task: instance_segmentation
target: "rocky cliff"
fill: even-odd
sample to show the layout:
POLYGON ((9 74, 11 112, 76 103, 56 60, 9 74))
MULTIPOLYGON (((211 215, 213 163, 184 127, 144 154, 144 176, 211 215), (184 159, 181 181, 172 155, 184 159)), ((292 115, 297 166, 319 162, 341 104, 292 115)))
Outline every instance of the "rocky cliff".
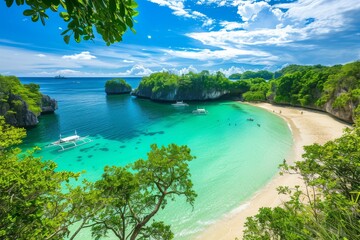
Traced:
POLYGON ((190 89, 181 89, 177 88, 171 89, 167 89, 159 91, 152 91, 152 89, 146 88, 137 88, 132 94, 138 97, 145 98, 158 101, 178 101, 182 100, 186 101, 199 100, 210 100, 217 99, 230 92, 226 90, 218 90, 214 89, 206 90, 205 89, 198 91, 194 91, 190 89))
MULTIPOLYGON (((6 122, 14 126, 21 127, 32 127, 38 124, 38 116, 41 114, 37 114, 29 110, 28 104, 18 95, 12 94, 11 93, 7 95, 2 94, 0 104, 0 115, 6 116, 5 117, 6 122)), ((42 95, 41 105, 41 109, 42 109, 41 113, 49 113, 54 112, 57 108, 57 104, 56 100, 52 99, 46 95, 42 95)))
POLYGON ((56 100, 51 98, 50 97, 50 96, 42 94, 41 105, 41 114, 54 113, 55 110, 58 109, 58 105, 56 100))

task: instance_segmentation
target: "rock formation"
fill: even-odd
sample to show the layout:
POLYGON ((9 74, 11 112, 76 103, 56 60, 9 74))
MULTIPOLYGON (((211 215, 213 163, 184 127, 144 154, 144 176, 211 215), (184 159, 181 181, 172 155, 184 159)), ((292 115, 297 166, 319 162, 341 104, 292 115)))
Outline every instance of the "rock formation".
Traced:
MULTIPOLYGON (((0 115, 4 116, 7 123, 14 126, 21 127, 32 127, 37 125, 39 121, 38 120, 38 116, 41 114, 37 114, 29 110, 28 104, 18 95, 12 94, 10 93, 7 97, 2 96, 2 99, 0 103, 0 115)), ((52 99, 46 95, 42 95, 41 105, 41 109, 42 109, 41 113, 53 113, 57 108, 57 104, 56 100, 52 99)))
POLYGON ((124 80, 122 79, 114 79, 107 81, 105 85, 105 91, 107 95, 112 95, 125 94, 129 94, 132 90, 131 86, 124 80))
POLYGON ((58 105, 56 100, 51 98, 50 97, 50 96, 42 94, 41 105, 41 114, 53 113, 57 108, 58 110, 58 105))

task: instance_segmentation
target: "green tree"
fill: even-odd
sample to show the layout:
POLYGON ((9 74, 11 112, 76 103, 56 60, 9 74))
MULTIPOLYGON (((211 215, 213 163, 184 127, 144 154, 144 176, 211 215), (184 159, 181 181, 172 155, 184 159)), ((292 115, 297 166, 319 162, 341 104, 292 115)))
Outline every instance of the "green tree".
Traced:
POLYGON ((134 163, 126 167, 106 167, 101 179, 95 183, 95 188, 99 191, 101 196, 106 202, 103 209, 92 219, 91 224, 93 236, 97 238, 104 236, 110 231, 119 239, 146 239, 150 238, 159 239, 172 239, 173 235, 169 227, 162 222, 149 222, 160 209, 164 208, 169 200, 173 200, 177 196, 184 196, 189 204, 193 204, 196 194, 192 188, 193 185, 190 179, 190 172, 188 166, 188 162, 194 158, 190 153, 190 149, 185 146, 178 146, 172 143, 167 147, 158 148, 155 144, 153 144, 146 160, 140 159, 134 163))
POLYGON ((294 190, 287 187, 281 187, 277 190, 282 194, 287 194, 291 197, 282 207, 270 208, 262 208, 256 216, 248 218, 245 226, 244 239, 360 239, 360 233, 359 225, 360 221, 360 204, 359 200, 360 192, 360 128, 359 121, 353 130, 347 129, 342 137, 333 141, 330 141, 323 145, 315 144, 305 147, 304 160, 296 162, 294 166, 290 166, 285 163, 281 165, 282 171, 294 174, 299 174, 305 182, 305 189, 301 190, 297 186, 294 190))
POLYGON ((133 0, 99 0, 95 1, 61 0, 45 0, 41 1, 35 0, 5 0, 7 6, 9 7, 13 6, 14 2, 19 6, 25 4, 28 8, 22 13, 26 16, 30 16, 33 22, 40 20, 43 25, 45 25, 45 20, 49 18, 47 11, 60 12, 59 15, 64 21, 68 23, 67 28, 62 34, 66 43, 68 44, 72 35, 76 42, 81 42, 81 37, 85 40, 91 40, 95 38, 94 29, 100 34, 107 45, 117 42, 122 41, 122 36, 128 28, 134 32, 133 26, 135 22, 133 18, 139 13, 135 10, 137 7, 137 3, 133 0))
POLYGON ((4 119, 1 115, 0 120, 0 183, 0 239, 61 239, 68 234, 67 228, 70 223, 67 219, 70 213, 67 209, 68 204, 63 201, 62 185, 70 180, 78 177, 78 174, 67 172, 55 172, 56 164, 50 161, 43 161, 39 158, 34 157, 31 151, 24 153, 13 145, 21 143, 21 139, 26 135, 24 129, 17 128, 7 125, 4 119))

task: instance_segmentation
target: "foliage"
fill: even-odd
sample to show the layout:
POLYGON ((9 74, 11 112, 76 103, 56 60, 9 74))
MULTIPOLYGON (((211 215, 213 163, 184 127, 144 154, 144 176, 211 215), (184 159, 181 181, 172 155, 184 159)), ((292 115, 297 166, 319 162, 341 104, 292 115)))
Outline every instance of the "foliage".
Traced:
POLYGON ((248 83, 250 87, 249 91, 243 94, 243 96, 245 101, 266 101, 267 97, 268 96, 266 96, 270 86, 268 82, 261 78, 254 78, 256 79, 252 79, 246 80, 248 83))
POLYGON ((250 71, 245 71, 245 72, 241 74, 241 79, 248 79, 261 78, 267 80, 268 80, 272 79, 274 75, 273 73, 266 70, 261 70, 256 72, 250 71))
POLYGON ((242 80, 249 79, 258 78, 262 78, 266 80, 269 80, 273 78, 274 77, 274 73, 271 72, 266 70, 261 70, 259 71, 246 71, 241 74, 242 73, 235 73, 230 75, 229 78, 230 79, 242 80))
POLYGON ((95 189, 99 191, 102 198, 106 201, 105 205, 92 220, 93 224, 91 224, 93 236, 99 238, 107 234, 109 231, 116 235, 118 239, 146 239, 150 238, 159 239, 172 239, 173 235, 169 227, 162 222, 154 222, 149 226, 150 221, 159 210, 164 208, 169 200, 174 200, 176 196, 184 196, 188 202, 192 205, 197 194, 193 191, 188 164, 194 157, 190 155, 190 149, 185 146, 178 146, 172 143, 167 147, 158 148, 157 145, 153 144, 146 160, 140 159, 131 165, 124 167, 106 167, 102 178, 95 183, 95 189))
POLYGON ((203 71, 199 73, 188 72, 190 73, 179 76, 168 72, 160 72, 154 73, 149 76, 142 79, 136 91, 144 93, 148 96, 159 95, 166 95, 170 93, 176 92, 178 96, 202 95, 200 94, 207 91, 230 91, 232 84, 232 82, 227 79, 224 74, 220 72, 214 73, 216 74, 211 74, 207 71, 203 71))
POLYGON ((24 129, 16 128, 5 123, 4 117, 0 115, 0 239, 74 239, 83 228, 91 228, 93 235, 98 239, 105 237, 110 231, 120 239, 173 239, 173 234, 169 226, 162 222, 150 221, 160 209, 164 209, 168 202, 174 200, 176 196, 183 196, 192 205, 196 196, 190 177, 188 162, 194 159, 188 147, 171 144, 167 147, 159 147, 152 145, 147 160, 140 159, 134 163, 125 167, 106 166, 100 181, 92 182, 84 180, 81 185, 74 182, 80 176, 76 173, 56 170, 57 165, 51 161, 45 161, 33 155, 34 150, 23 153, 14 144, 20 144, 25 134, 24 129), (77 227, 72 232, 68 231, 70 226, 77 227))
POLYGON ((25 129, 21 128, 16 128, 5 123, 5 118, 2 116, 0 116, 0 151, 4 151, 9 148, 16 145, 21 144, 22 140, 26 135, 25 129))
POLYGON ((16 128, 6 124, 3 117, 0 117, 0 138, 1 142, 0 155, 0 239, 47 239, 50 235, 55 239, 60 239, 67 234, 66 221, 66 213, 57 210, 63 207, 61 190, 62 184, 79 175, 69 172, 55 172, 56 164, 50 161, 43 161, 39 158, 34 157, 31 152, 21 153, 20 149, 14 147, 15 144, 19 144, 25 135, 24 129, 16 128))
MULTIPOLYGON (((135 22, 133 18, 139 13, 135 10, 137 7, 137 3, 133 0, 108 0, 88 1, 66 0, 48 0, 44 1, 30 0, 16 0, 15 2, 17 6, 25 5, 29 8, 22 13, 26 16, 31 16, 31 21, 36 22, 40 19, 41 23, 45 26, 45 20, 49 18, 48 11, 56 12, 60 12, 59 15, 64 21, 68 23, 66 30, 61 33, 64 37, 65 42, 68 44, 72 35, 76 42, 81 42, 81 37, 85 40, 91 40, 95 38, 94 29, 100 34, 107 45, 121 41, 123 33, 124 34, 128 27, 134 32, 133 26, 135 22)), ((6 0, 6 5, 9 7, 13 6, 15 0, 6 0)))
POLYGON ((261 209, 257 215, 247 219, 244 239, 360 239, 360 229, 358 228, 360 221, 360 204, 359 200, 360 192, 360 127, 358 124, 353 130, 347 129, 342 137, 333 141, 330 141, 323 145, 315 144, 305 147, 304 161, 296 162, 294 166, 290 166, 285 163, 281 165, 283 172, 299 174, 305 182, 305 189, 301 190, 298 188, 292 190, 287 187, 279 187, 279 193, 290 195, 290 200, 286 202, 283 207, 261 209), (297 235, 291 236, 292 233, 297 235))
MULTIPOLYGON (((31 83, 32 84, 24 85, 22 84, 19 79, 14 76, 0 76, 0 98, 3 103, 8 101, 10 93, 12 94, 20 96, 22 100, 26 102, 28 106, 30 111, 32 111, 35 115, 39 115, 41 111, 41 99, 42 95, 39 91, 40 88, 39 85, 31 83)), ((14 106, 18 105, 15 99, 14 106)), ((13 108, 9 110, 14 110, 13 108)))
POLYGON ((116 92, 120 92, 118 93, 125 92, 129 92, 133 89, 132 88, 124 79, 119 78, 115 78, 115 79, 108 80, 105 84, 105 90, 107 93, 116 92))

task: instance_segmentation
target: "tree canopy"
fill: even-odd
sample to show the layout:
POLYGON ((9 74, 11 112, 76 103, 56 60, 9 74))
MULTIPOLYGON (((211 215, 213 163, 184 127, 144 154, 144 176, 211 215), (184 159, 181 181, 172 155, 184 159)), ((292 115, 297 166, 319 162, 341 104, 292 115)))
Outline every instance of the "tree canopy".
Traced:
MULTIPOLYGON (((36 84, 30 83, 32 84, 22 84, 18 78, 14 76, 4 76, 0 75, 0 100, 3 104, 8 101, 10 95, 12 94, 20 96, 22 100, 26 102, 29 108, 34 114, 39 115, 41 111, 41 98, 42 96, 39 90, 40 86, 36 84)), ((16 101, 18 101, 14 99, 12 104, 15 108, 17 106, 16 101)), ((9 111, 16 111, 16 109, 9 109, 9 111)), ((5 115, 7 113, 2 113, 5 115)))
POLYGON ((91 40, 95 38, 94 29, 100 34, 107 45, 117 42, 122 41, 122 36, 128 28, 134 32, 134 17, 139 13, 135 10, 137 7, 137 3, 133 0, 105 0, 89 1, 67 0, 45 0, 41 1, 33 0, 5 0, 7 6, 11 7, 15 4, 19 6, 24 5, 30 7, 22 12, 26 16, 31 16, 31 20, 34 22, 40 21, 44 26, 49 16, 47 11, 59 12, 59 16, 67 23, 67 29, 61 33, 66 43, 69 43, 71 35, 77 43, 82 40, 91 40))
POLYGON ((110 232, 119 239, 173 239, 173 234, 169 226, 159 221, 150 221, 157 213, 161 209, 165 208, 168 202, 175 199, 175 196, 184 196, 187 202, 192 205, 196 196, 191 179, 188 163, 195 157, 191 155, 188 147, 171 144, 166 147, 159 147, 153 144, 146 160, 141 159, 125 167, 117 166, 106 166, 100 180, 91 183, 85 179, 82 183, 76 183, 79 173, 57 170, 57 165, 51 161, 45 161, 40 158, 33 156, 33 151, 23 152, 14 145, 20 144, 26 130, 20 128, 16 128, 5 123, 4 117, 0 115, 0 239, 74 239, 83 229, 90 228, 93 236, 98 239, 107 236, 110 232), (69 227, 76 228, 70 232, 69 227))
POLYGON ((281 166, 282 171, 300 175, 305 183, 305 189, 301 190, 297 186, 294 190, 287 187, 280 187, 278 190, 280 194, 287 194, 291 197, 282 207, 270 208, 261 208, 258 214, 247 219, 244 235, 244 239, 360 239, 360 233, 360 128, 359 121, 353 130, 347 129, 342 137, 333 141, 330 141, 323 145, 315 144, 305 147, 305 152, 303 161, 296 162, 294 166, 290 166, 285 163, 281 166))

